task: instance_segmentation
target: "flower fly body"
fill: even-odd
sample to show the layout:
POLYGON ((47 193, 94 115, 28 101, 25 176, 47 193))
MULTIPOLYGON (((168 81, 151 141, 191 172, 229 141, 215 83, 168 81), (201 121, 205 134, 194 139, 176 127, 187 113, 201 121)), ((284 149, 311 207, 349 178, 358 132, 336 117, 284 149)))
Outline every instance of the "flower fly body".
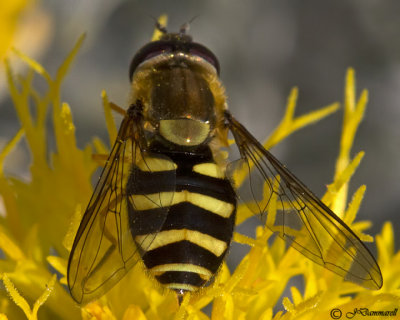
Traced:
POLYGON ((176 291, 180 299, 185 292, 193 292, 210 283, 218 271, 230 246, 234 228, 238 197, 244 201, 253 213, 262 217, 268 227, 308 258, 350 281, 368 288, 377 289, 382 286, 382 276, 375 259, 358 237, 296 177, 256 140, 253 136, 228 110, 223 86, 219 79, 220 66, 217 58, 207 47, 193 41, 184 28, 178 33, 169 33, 158 25, 162 35, 159 40, 148 43, 138 51, 132 60, 129 71, 132 90, 132 103, 125 113, 115 142, 83 217, 74 241, 68 264, 68 284, 72 297, 79 303, 86 303, 102 295, 119 281, 140 260, 155 279, 165 287, 176 291), (222 161, 221 148, 228 146, 228 132, 233 136, 241 157, 237 162, 222 161), (238 188, 234 180, 235 170, 248 170, 249 179, 246 188, 238 188), (256 196, 254 190, 260 190, 257 180, 266 186, 262 199, 256 196), (271 202, 277 203, 275 213, 268 213, 271 202))

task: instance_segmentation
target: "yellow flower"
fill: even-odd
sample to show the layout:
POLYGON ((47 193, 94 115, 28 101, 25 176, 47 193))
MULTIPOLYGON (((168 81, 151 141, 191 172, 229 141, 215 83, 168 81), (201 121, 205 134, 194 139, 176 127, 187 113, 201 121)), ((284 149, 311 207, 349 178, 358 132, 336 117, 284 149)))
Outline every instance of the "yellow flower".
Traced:
MULTIPOLYGON (((39 1, 31 0, 14 0, 10 1, 0 1, 0 92, 2 96, 5 92, 4 79, 4 66, 3 61, 12 47, 16 46, 34 56, 38 56, 48 48, 51 35, 53 30, 52 25, 52 20, 49 14, 40 6, 36 5, 39 1)), ((17 68, 21 66, 21 62, 17 60, 13 62, 17 68)))
POLYGON ((13 1, 4 1, 0 2, 0 58, 3 59, 7 50, 11 47, 16 31, 18 27, 18 21, 23 11, 26 7, 31 1, 27 0, 17 0, 13 1))
MULTIPOLYGON (((288 249, 280 238, 270 239, 272 232, 262 227, 257 227, 255 240, 236 232, 233 239, 252 248, 232 274, 224 263, 212 285, 194 294, 187 294, 179 307, 175 294, 162 288, 148 276, 140 262, 112 289, 102 297, 81 308, 73 301, 66 289, 66 269, 69 252, 83 212, 92 192, 91 177, 99 165, 93 154, 106 154, 108 148, 96 137, 83 151, 76 146, 73 120, 69 106, 59 100, 62 82, 83 40, 83 36, 60 67, 55 77, 51 77, 40 64, 18 52, 18 56, 30 66, 31 70, 25 77, 15 77, 10 65, 6 64, 10 93, 22 127, 0 154, 0 191, 6 210, 6 216, 0 220, 0 247, 5 257, 0 262, 0 276, 6 290, 0 291, 0 319, 85 319, 141 319, 329 319, 333 309, 339 308, 344 314, 366 306, 371 310, 394 310, 399 304, 400 271, 398 267, 400 254, 394 252, 394 237, 391 224, 387 223, 377 238, 378 258, 385 281, 381 291, 367 290, 351 283, 342 281, 339 277, 309 261, 292 248, 288 249), (23 136, 26 140, 31 152, 30 181, 6 176, 3 169, 4 159, 23 136), (283 299, 284 312, 272 313, 290 279, 300 274, 304 280, 304 293, 294 287, 290 288, 291 296, 283 299), (46 120, 50 107, 52 112, 52 119, 57 149, 49 155, 46 141, 47 131, 46 120), (37 74, 47 81, 48 89, 42 96, 32 86, 32 79, 37 74), (212 302, 211 318, 206 315, 203 308, 212 302), (28 104, 33 101, 33 115, 28 104)), ((325 203, 337 209, 339 214, 363 241, 372 241, 372 237, 363 233, 369 226, 370 222, 354 221, 365 191, 365 186, 361 186, 347 203, 347 186, 363 155, 361 152, 351 160, 350 152, 356 131, 367 102, 367 92, 363 91, 359 100, 355 95, 354 71, 350 69, 347 74, 343 127, 340 152, 333 181, 323 199, 325 203)), ((295 87, 290 94, 284 119, 263 146, 268 148, 304 126, 318 121, 339 109, 339 104, 335 103, 306 115, 294 117, 298 91, 295 87)), ((106 124, 111 142, 115 138, 117 127, 113 120, 107 96, 103 93, 106 124)), ((241 223, 251 215, 245 205, 239 205, 237 223, 241 223)), ((237 178, 243 182, 245 174, 238 171, 237 178)))

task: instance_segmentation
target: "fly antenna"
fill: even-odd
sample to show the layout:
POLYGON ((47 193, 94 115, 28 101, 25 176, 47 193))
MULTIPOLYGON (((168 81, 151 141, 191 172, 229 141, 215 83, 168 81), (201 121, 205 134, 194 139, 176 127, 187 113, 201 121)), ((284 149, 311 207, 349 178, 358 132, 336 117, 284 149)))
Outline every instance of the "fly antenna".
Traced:
POLYGON ((158 19, 153 16, 149 14, 148 15, 153 21, 154 19, 155 24, 155 28, 163 34, 167 34, 168 32, 166 26, 161 23, 160 24, 160 19, 158 19))
POLYGON ((188 22, 186 22, 180 27, 179 32, 181 34, 185 34, 189 31, 190 27, 190 24, 200 15, 195 15, 195 16, 191 18, 188 22))
POLYGON ((156 20, 156 24, 155 25, 156 29, 160 31, 161 33, 166 34, 168 33, 166 26, 161 25, 159 21, 156 20))

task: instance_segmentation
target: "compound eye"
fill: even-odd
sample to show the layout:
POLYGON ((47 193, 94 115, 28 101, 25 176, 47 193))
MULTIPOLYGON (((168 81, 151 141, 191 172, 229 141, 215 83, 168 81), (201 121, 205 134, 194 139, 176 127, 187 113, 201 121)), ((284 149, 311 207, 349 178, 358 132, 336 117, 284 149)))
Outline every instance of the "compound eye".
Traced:
POLYGON ((156 41, 150 43, 142 48, 132 59, 129 71, 129 76, 131 81, 132 81, 133 75, 137 67, 143 62, 149 59, 164 53, 173 51, 171 44, 167 43, 163 41, 156 41))

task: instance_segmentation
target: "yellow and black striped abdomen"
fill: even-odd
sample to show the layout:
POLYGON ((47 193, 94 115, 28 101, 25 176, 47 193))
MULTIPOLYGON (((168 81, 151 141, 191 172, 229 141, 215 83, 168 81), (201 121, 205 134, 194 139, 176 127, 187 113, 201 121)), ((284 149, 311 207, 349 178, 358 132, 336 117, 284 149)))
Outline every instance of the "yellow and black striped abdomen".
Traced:
POLYGON ((142 259, 152 275, 162 284, 181 293, 195 290, 207 283, 218 270, 230 245, 235 221, 236 207, 236 200, 233 188, 213 159, 208 146, 202 153, 174 152, 163 152, 172 160, 173 165, 169 164, 167 168, 175 168, 175 184, 171 186, 171 170, 147 171, 143 168, 134 168, 135 185, 140 185, 140 188, 130 187, 131 181, 127 188, 130 219, 132 234, 142 253, 142 259), (160 198, 166 199, 163 204, 168 203, 168 210, 163 206, 158 205, 160 198))

